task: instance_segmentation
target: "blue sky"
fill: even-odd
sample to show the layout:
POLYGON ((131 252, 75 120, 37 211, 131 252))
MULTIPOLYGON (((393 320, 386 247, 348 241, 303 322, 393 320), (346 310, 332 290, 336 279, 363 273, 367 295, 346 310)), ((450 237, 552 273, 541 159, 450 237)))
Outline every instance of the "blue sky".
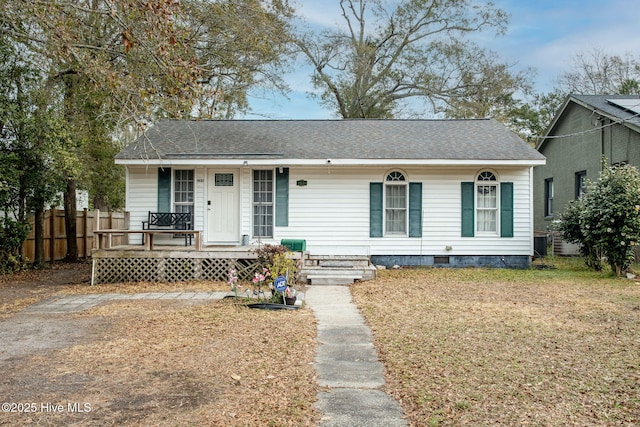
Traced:
MULTIPOLYGON (((491 35, 484 36, 478 41, 484 47, 497 52, 505 61, 514 64, 516 68, 533 68, 537 71, 534 79, 536 91, 545 92, 551 89, 556 78, 571 68, 573 57, 580 51, 589 53, 595 46, 610 55, 632 53, 635 57, 640 57, 640 3, 636 0, 494 0, 495 4, 511 15, 509 27, 506 36, 495 37, 491 35)), ((291 66, 291 72, 284 77, 292 89, 287 98, 267 93, 250 97, 252 113, 237 118, 256 119, 326 119, 335 118, 333 112, 325 109, 314 99, 309 98, 307 93, 312 90, 308 69, 302 61, 291 66)), ((297 0, 296 8, 313 26, 328 26, 340 24, 339 0, 297 0)))

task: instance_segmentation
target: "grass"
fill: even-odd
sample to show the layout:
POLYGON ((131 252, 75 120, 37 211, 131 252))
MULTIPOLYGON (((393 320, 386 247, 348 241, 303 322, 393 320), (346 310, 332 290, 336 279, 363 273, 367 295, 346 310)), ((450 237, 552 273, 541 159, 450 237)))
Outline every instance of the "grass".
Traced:
POLYGON ((520 271, 467 269, 459 270, 435 269, 384 271, 376 281, 363 283, 353 288, 354 298, 373 330, 378 350, 387 371, 387 391, 399 400, 412 426, 467 425, 636 425, 640 423, 640 287, 636 282, 586 270, 576 263, 559 261, 558 269, 520 271))
POLYGON ((4 401, 17 402, 47 402, 67 408, 69 402, 90 405, 90 412, 53 414, 43 411, 32 413, 0 413, 0 425, 157 426, 295 426, 314 425, 319 415, 313 407, 317 392, 313 362, 315 351, 315 318, 310 310, 282 311, 253 310, 229 300, 192 305, 170 300, 126 300, 104 305, 71 316, 77 321, 85 320, 94 326, 90 336, 75 345, 11 361, 1 381, 4 401))
MULTIPOLYGON (((351 288, 355 301, 371 327, 379 354, 386 368, 386 391, 399 401, 411 426, 505 425, 578 426, 640 425, 640 286, 636 282, 586 270, 579 260, 546 260, 546 268, 525 270, 428 269, 381 271, 377 280, 358 283, 351 288)), ((321 417, 313 407, 318 388, 314 368, 316 323, 311 310, 275 312, 246 309, 228 300, 190 306, 170 301, 126 301, 106 305, 71 316, 98 324, 87 342, 14 361, 4 369, 4 396, 18 401, 89 402, 94 406, 91 414, 0 414, 0 425, 158 425, 281 426, 316 425, 321 417)), ((56 293, 117 292, 147 292, 155 290, 223 290, 226 284, 216 283, 109 285, 92 288, 82 284, 58 287, 56 293)), ((17 308, 6 297, 4 301, 13 313, 17 308)), ((36 299, 51 292, 28 294, 36 299)))

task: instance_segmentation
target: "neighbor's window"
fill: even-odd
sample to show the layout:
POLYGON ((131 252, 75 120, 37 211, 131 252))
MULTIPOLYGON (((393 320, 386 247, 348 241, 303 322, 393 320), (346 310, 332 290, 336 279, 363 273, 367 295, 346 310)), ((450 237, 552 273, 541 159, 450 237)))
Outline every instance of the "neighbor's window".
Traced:
POLYGON ((273 237, 273 210, 274 206, 273 199, 273 170, 253 170, 253 237, 273 237))
POLYGON ((193 217, 194 209, 194 170, 175 170, 174 175, 174 211, 177 213, 189 212, 193 217))
POLYGON ((407 206, 408 202, 407 191, 407 182, 404 174, 398 171, 395 171, 388 174, 385 180, 385 230, 386 234, 394 234, 405 235, 407 230, 407 206))
POLYGON ((476 182, 476 228, 479 233, 496 233, 498 220, 498 185, 496 176, 491 171, 483 171, 478 176, 476 182))
POLYGON ((586 194, 586 171, 579 171, 581 172, 576 172, 575 177, 575 198, 577 199, 586 194))
POLYGON ((544 186, 545 202, 544 207, 545 211, 544 212, 545 216, 552 216, 554 212, 553 208, 554 192, 553 178, 545 179, 544 186))

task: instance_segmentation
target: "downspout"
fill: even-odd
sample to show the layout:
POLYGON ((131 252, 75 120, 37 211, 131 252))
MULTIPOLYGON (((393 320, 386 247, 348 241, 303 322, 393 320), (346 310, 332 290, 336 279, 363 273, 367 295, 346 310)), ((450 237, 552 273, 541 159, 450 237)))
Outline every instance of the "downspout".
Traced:
POLYGON ((605 170, 604 169, 605 147, 605 131, 604 124, 605 120, 602 116, 598 118, 598 123, 600 124, 600 128, 601 150, 601 171, 605 170))
POLYGON ((531 166, 529 170, 529 175, 528 177, 529 181, 528 186, 529 184, 529 225, 530 247, 529 251, 531 260, 535 254, 535 247, 534 243, 535 239, 534 213, 534 194, 533 196, 534 181, 533 176, 534 166, 531 166))

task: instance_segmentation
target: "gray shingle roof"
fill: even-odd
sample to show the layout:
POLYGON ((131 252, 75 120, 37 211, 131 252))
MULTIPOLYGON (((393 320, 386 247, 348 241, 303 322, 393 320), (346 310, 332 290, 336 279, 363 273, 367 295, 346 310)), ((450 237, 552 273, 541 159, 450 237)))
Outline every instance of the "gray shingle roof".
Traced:
MULTIPOLYGON (((634 95, 580 95, 572 94, 567 97, 562 105, 556 113, 543 138, 541 138, 536 148, 537 150, 542 151, 547 144, 555 137, 557 138, 556 130, 557 126, 561 123, 569 105, 574 103, 594 112, 593 114, 607 116, 612 120, 637 132, 640 132, 640 117, 634 112, 615 104, 615 99, 636 100, 640 103, 640 96, 634 95), (608 101, 613 100, 614 102, 608 101)), ((597 130, 595 127, 590 130, 597 130)), ((584 129, 584 131, 589 131, 589 129, 584 129)))
POLYGON ((640 105, 640 96, 634 95, 571 95, 572 98, 587 106, 625 122, 636 126, 640 126, 640 118, 638 114, 616 105, 608 100, 625 99, 637 100, 640 105))
POLYGON ((229 121, 209 120, 202 121, 165 120, 152 127, 121 151, 115 158, 124 160, 179 159, 271 158, 276 159, 377 159, 508 160, 544 160, 543 156, 494 119, 475 119, 471 120, 236 120, 229 121))

